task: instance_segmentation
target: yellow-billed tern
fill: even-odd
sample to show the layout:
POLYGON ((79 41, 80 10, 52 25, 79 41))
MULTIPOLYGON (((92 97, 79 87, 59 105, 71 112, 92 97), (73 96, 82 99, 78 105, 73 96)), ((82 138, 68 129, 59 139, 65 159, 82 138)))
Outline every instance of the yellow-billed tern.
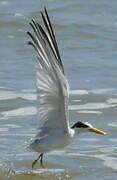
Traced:
POLYGON ((33 19, 30 24, 34 32, 34 36, 31 32, 27 32, 30 37, 31 37, 31 41, 29 41, 29 44, 32 45, 37 52, 38 56, 38 64, 37 79, 38 97, 41 103, 39 110, 38 108, 40 121, 42 122, 41 126, 39 127, 39 131, 35 138, 31 143, 29 147, 40 154, 38 158, 32 163, 32 169, 39 159, 42 166, 43 162, 43 154, 44 154, 55 149, 63 148, 68 145, 74 140, 75 136, 84 133, 89 132, 93 132, 104 135, 107 135, 107 133, 95 128, 87 122, 83 122, 79 121, 70 128, 69 121, 69 113, 68 109, 69 97, 69 87, 68 82, 65 75, 64 70, 63 64, 59 52, 58 47, 53 30, 50 19, 47 12, 46 8, 44 8, 44 12, 41 12, 42 19, 45 27, 43 27, 33 19))

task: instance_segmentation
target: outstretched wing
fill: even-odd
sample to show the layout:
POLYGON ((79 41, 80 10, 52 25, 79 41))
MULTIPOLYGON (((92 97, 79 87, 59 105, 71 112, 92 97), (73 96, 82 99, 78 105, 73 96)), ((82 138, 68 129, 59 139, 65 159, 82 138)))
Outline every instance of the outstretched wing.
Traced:
POLYGON ((41 122, 40 126, 46 128, 61 128, 65 130, 68 130, 69 125, 68 118, 68 101, 69 97, 68 92, 68 85, 64 72, 63 63, 62 63, 57 44, 55 37, 49 17, 46 8, 44 8, 44 14, 42 11, 41 14, 45 28, 45 29, 39 24, 32 19, 31 23, 30 24, 34 31, 34 35, 33 35, 29 32, 27 32, 31 38, 33 40, 28 43, 30 44, 34 47, 38 54, 38 61, 39 59, 37 74, 37 81, 38 93, 39 91, 38 97, 40 100, 39 114, 40 122, 41 122))

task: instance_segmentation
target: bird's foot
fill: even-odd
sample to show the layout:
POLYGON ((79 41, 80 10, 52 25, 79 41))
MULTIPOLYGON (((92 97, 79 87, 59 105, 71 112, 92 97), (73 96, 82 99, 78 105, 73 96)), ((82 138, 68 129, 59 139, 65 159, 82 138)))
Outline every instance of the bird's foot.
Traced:
POLYGON ((44 167, 43 162, 43 154, 40 154, 38 158, 37 159, 33 161, 32 166, 32 170, 39 159, 40 159, 40 163, 41 167, 45 168, 44 167))

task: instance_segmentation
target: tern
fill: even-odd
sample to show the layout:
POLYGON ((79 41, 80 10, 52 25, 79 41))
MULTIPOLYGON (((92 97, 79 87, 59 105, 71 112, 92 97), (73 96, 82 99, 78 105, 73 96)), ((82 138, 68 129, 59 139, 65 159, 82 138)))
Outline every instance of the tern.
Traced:
POLYGON ((63 148, 68 145, 78 136, 83 133, 90 132, 99 133, 97 134, 107 135, 107 133, 92 126, 90 123, 86 122, 79 121, 74 124, 70 127, 69 120, 69 112, 68 108, 69 98, 69 86, 64 70, 63 62, 62 62, 55 36, 50 19, 46 8, 44 8, 43 12, 41 12, 42 19, 43 21, 44 27, 37 22, 33 18, 29 24, 30 24, 34 32, 33 35, 31 32, 27 32, 31 39, 28 44, 33 46, 37 53, 38 64, 37 67, 37 90, 38 96, 37 100, 39 100, 40 104, 38 110, 39 114, 39 118, 41 123, 39 130, 36 136, 30 144, 29 148, 39 153, 38 157, 32 164, 32 169, 39 159, 42 167, 43 167, 43 155, 48 152, 54 150, 63 148))

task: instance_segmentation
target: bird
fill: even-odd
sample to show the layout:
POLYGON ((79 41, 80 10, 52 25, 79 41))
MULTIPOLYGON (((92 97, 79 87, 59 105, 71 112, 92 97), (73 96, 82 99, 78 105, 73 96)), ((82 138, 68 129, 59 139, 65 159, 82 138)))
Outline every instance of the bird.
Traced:
POLYGON ((40 166, 44 167, 43 162, 43 158, 44 154, 53 150, 61 149, 67 146, 78 136, 87 132, 92 132, 107 136, 107 133, 101 130, 94 127, 94 126, 87 122, 82 121, 78 121, 70 127, 69 118, 69 112, 68 108, 69 102, 69 85, 65 73, 62 59, 61 58, 57 42, 50 18, 46 6, 40 13, 42 18, 43 26, 33 19, 31 19, 30 26, 32 27, 33 33, 29 31, 27 33, 30 37, 28 44, 33 46, 37 53, 37 101, 39 101, 39 107, 37 108, 40 125, 34 139, 30 142, 29 147, 32 150, 38 153, 39 155, 37 159, 32 162, 32 169, 39 160, 40 162, 40 166))

